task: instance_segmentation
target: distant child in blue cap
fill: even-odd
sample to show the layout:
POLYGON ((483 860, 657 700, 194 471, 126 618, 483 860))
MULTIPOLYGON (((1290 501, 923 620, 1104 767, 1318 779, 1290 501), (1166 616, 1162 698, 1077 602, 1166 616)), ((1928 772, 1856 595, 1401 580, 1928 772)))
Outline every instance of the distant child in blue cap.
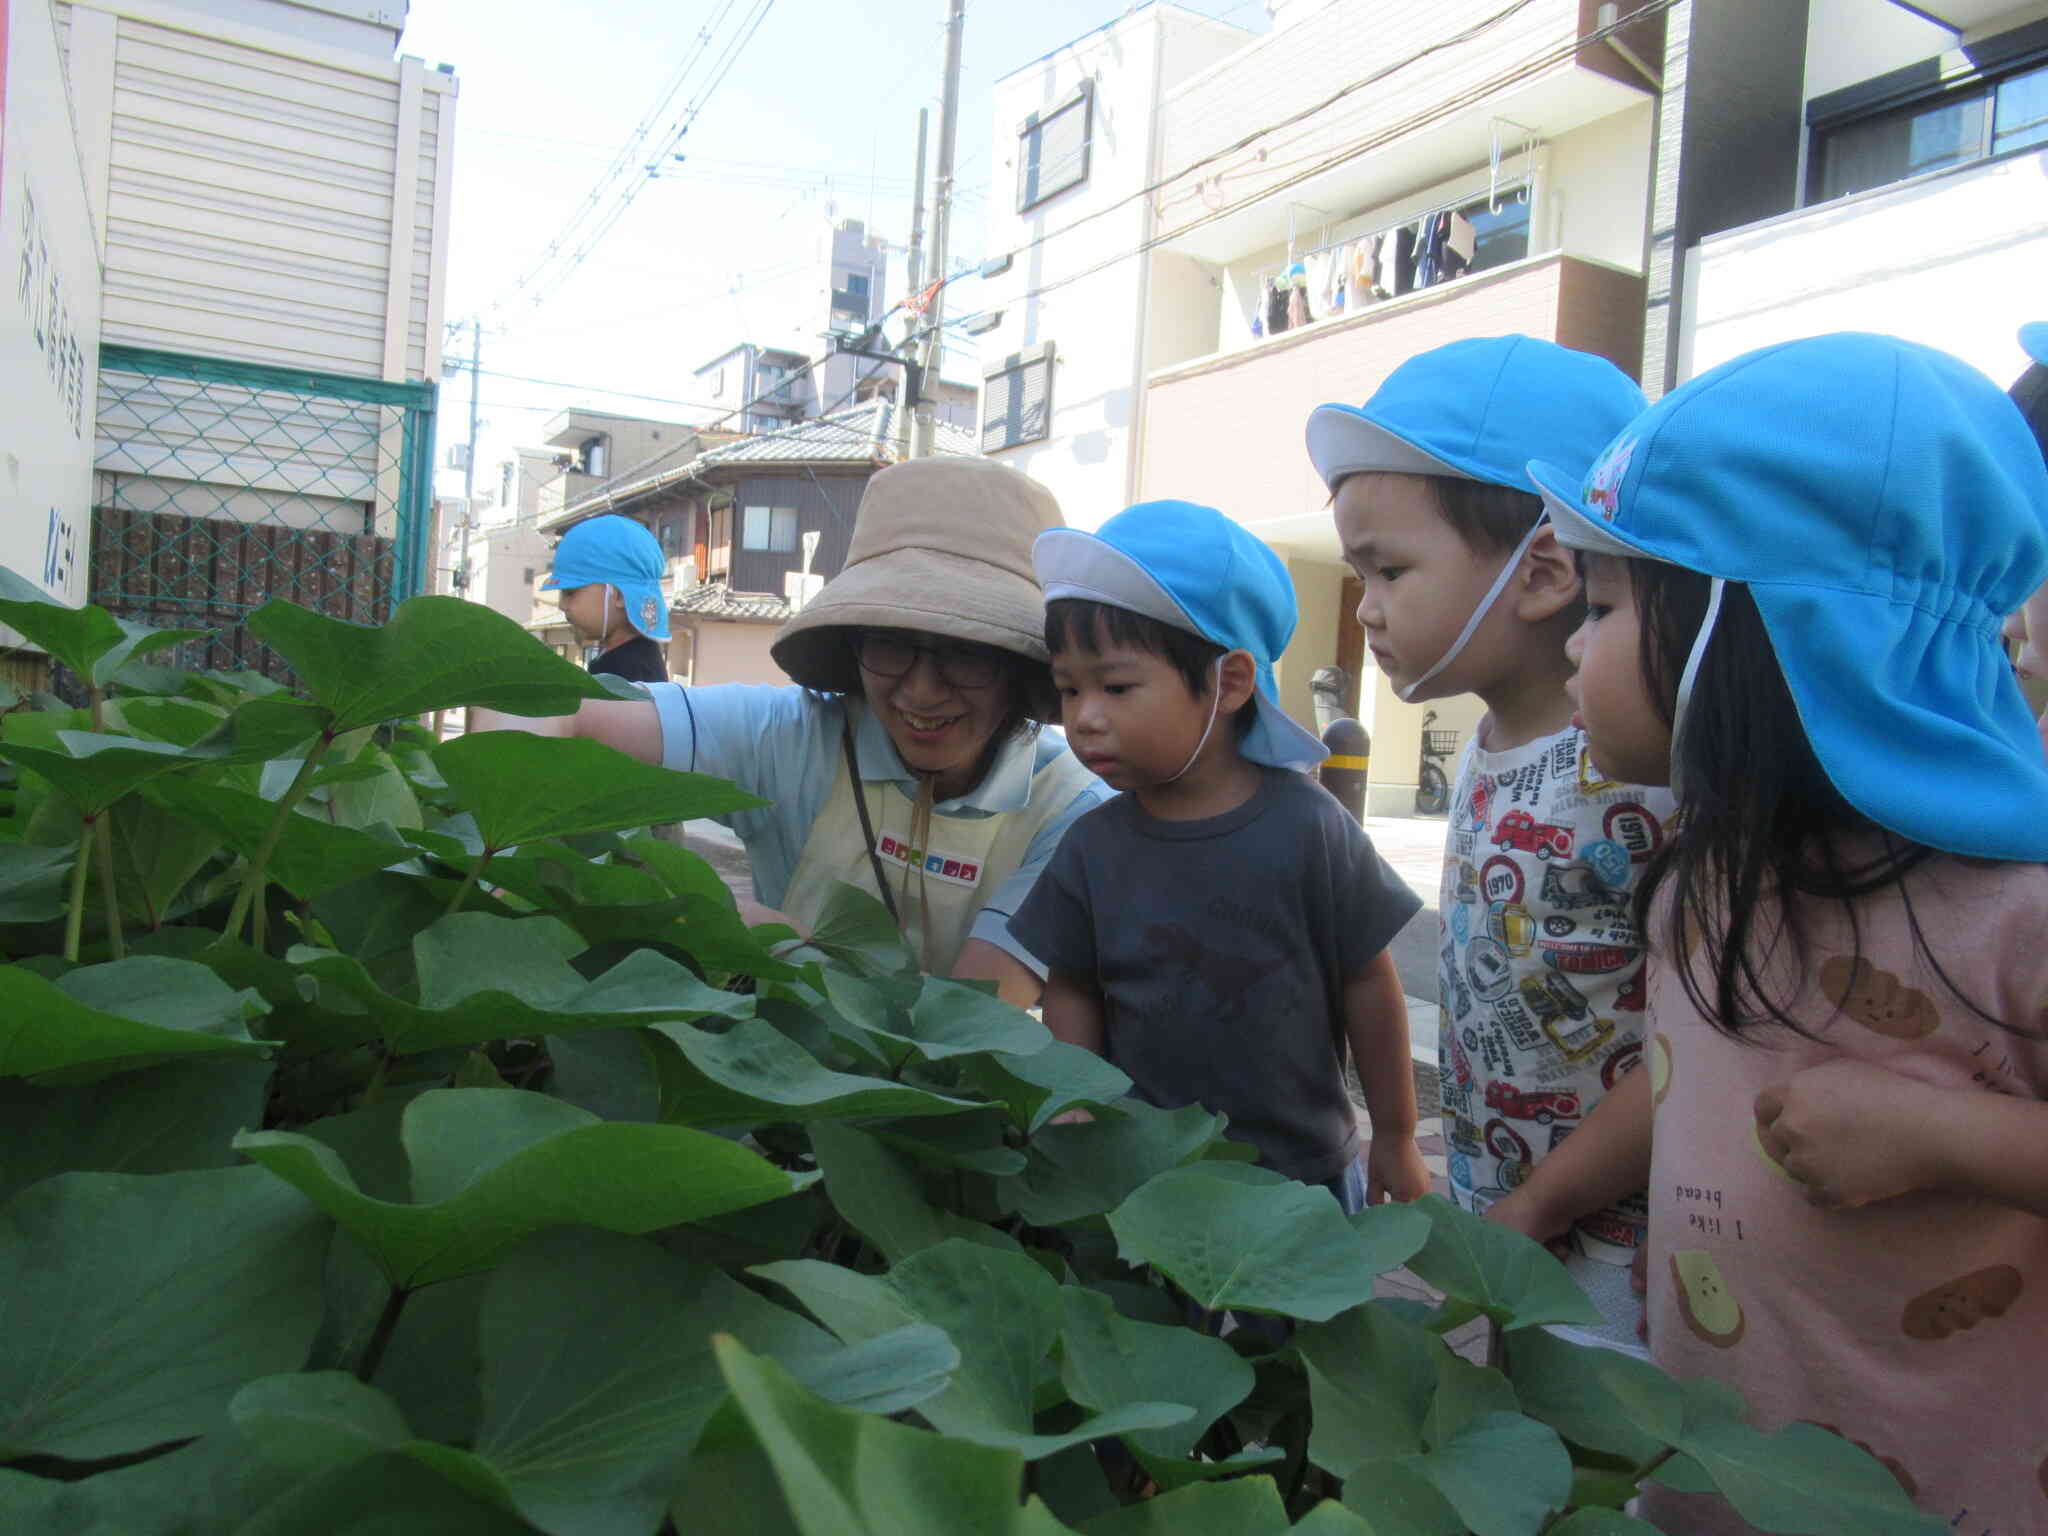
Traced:
MULTIPOLYGON (((1636 1151, 1651 1180, 1650 1326, 1659 1364, 1740 1388, 1760 1429, 1811 1420, 1867 1445, 1942 1528, 1999 1533, 2048 1530, 2048 818, 2048 765, 2000 642, 2000 620, 2048 578, 2048 468, 2014 402, 1975 370, 1942 352, 1880 335, 1834 335, 1787 343, 1742 356, 1673 392, 1623 430, 1586 474, 1532 464, 1564 543, 1583 553, 1589 612, 1572 645, 1576 697, 1598 761, 1612 771, 1673 784, 1684 810, 1635 891, 1635 915, 1653 944, 1649 1072, 1655 1142, 1636 1151)), ((1749 1531, 1735 1510, 1650 1485, 1643 1514, 1663 1530, 1749 1531)))
POLYGON ((597 647, 599 653, 588 663, 588 671, 642 683, 667 682, 670 678, 660 643, 669 639, 668 604, 662 586, 668 568, 659 542, 648 527, 630 518, 609 513, 575 524, 564 534, 555 549, 553 567, 541 588, 561 590, 560 607, 582 641, 597 647))
POLYGON ((1594 1110, 1642 1055, 1643 947, 1629 909, 1629 888, 1665 834, 1673 801, 1589 754, 1568 698, 1565 644, 1580 616, 1581 585, 1569 554, 1558 548, 1525 465, 1538 454, 1584 467, 1644 403, 1640 390, 1607 360, 1523 335, 1457 341, 1404 362, 1363 406, 1323 405, 1307 422, 1307 450, 1329 489, 1344 555, 1363 589, 1358 615, 1372 653, 1404 701, 1476 693, 1488 709, 1461 757, 1453 790, 1440 904, 1440 1078, 1451 1192, 1457 1203, 1556 1246, 1607 1319, 1600 1342, 1635 1350, 1641 1313, 1625 1268, 1642 1249, 1645 1212, 1640 1183, 1616 1178, 1605 1140, 1615 1128, 1594 1110))
POLYGON ((1010 925, 1014 936, 1049 965, 1042 1017, 1056 1037, 1103 1054, 1131 1077, 1137 1095, 1162 1108, 1198 1104, 1229 1117, 1230 1133, 1255 1145, 1264 1164, 1292 1178, 1329 1187, 1347 1209, 1425 1194, 1429 1179, 1417 1149, 1405 1001, 1387 945, 1420 905, 1334 798, 1305 773, 1327 754, 1321 743, 1279 710, 1272 669, 1297 623, 1295 591, 1278 556, 1214 509, 1165 500, 1129 507, 1093 534, 1057 528, 1038 535, 1033 558, 1047 601, 1046 635, 1068 743, 1081 762, 1122 794, 1077 820, 1010 925), (1366 1096, 1373 1134, 1361 1178, 1358 1128, 1343 1074, 1347 1043, 1366 1096))

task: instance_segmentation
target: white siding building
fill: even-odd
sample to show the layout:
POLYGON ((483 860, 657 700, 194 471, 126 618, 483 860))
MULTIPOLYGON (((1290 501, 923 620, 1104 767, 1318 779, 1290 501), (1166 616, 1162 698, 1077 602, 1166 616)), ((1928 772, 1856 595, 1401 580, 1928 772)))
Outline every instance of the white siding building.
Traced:
POLYGON ((91 598, 130 618, 213 629, 219 638, 184 659, 208 665, 276 665, 240 631, 241 616, 270 597, 287 597, 339 617, 381 621, 394 601, 430 585, 432 407, 441 358, 456 89, 453 73, 393 54, 405 17, 399 0, 70 0, 52 7, 101 273, 92 499, 91 598))
POLYGON ((413 58, 393 58, 404 8, 333 0, 74 0, 56 5, 75 120, 104 261, 103 341, 396 382, 438 378, 457 81, 413 58))

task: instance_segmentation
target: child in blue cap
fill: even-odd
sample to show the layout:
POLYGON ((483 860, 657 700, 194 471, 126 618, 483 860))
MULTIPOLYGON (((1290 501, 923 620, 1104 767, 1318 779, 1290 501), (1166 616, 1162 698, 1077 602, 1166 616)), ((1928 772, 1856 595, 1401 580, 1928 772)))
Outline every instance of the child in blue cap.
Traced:
POLYGON ((1607 1319, 1597 1341, 1636 1350, 1640 1313, 1626 1270, 1642 1247, 1645 1212, 1640 1183, 1617 1178, 1605 1144, 1615 1127, 1596 1109, 1642 1054, 1643 946, 1629 911, 1628 889, 1665 833, 1673 801, 1590 754, 1566 692, 1565 644, 1580 615, 1581 585, 1568 554, 1557 547, 1525 463, 1539 454, 1584 466, 1644 404, 1640 390, 1607 360, 1527 336, 1463 340, 1408 359, 1363 406, 1323 405, 1307 422, 1307 450, 1330 492, 1344 556, 1363 587, 1358 616, 1374 656, 1404 701, 1476 693, 1488 708, 1457 765, 1440 901, 1440 1083, 1454 1201, 1555 1246, 1607 1319))
MULTIPOLYGON (((1655 1114, 1639 1126, 1638 1163, 1651 1174, 1650 1339, 1660 1365, 1740 1388, 1758 1429, 1811 1420, 1867 1445, 1941 1527, 2003 1533, 2048 1529, 2048 875, 2048 764, 2000 643, 2000 620, 2048 577, 2048 470, 2022 416, 1994 383, 1949 355, 1887 336, 1834 335, 1787 343, 1740 357, 1676 390, 1625 428, 1585 475, 1533 463, 1562 542, 1583 553, 1589 612, 1572 645, 1576 697, 1598 761, 1613 771, 1672 783, 1684 812, 1635 890, 1635 913, 1654 946, 1648 1085, 1655 1114)), ((1650 1486, 1643 1514, 1662 1530, 1749 1531, 1727 1504, 1650 1486)))
POLYGON ((1278 556, 1217 510, 1165 500, 1129 507, 1092 533, 1056 528, 1038 535, 1033 558, 1047 601, 1046 638, 1068 743, 1083 764, 1122 794, 1076 820, 1010 928, 1049 967, 1042 1017, 1057 1037, 1100 1053, 1127 1072, 1139 1097, 1165 1108, 1197 1103, 1223 1115, 1271 1169, 1330 1189, 1347 1209, 1425 1194, 1429 1179, 1413 1140, 1416 1117, 1403 990, 1386 946, 1420 905, 1353 820, 1306 772, 1326 755, 1322 744, 1278 708, 1272 668, 1297 623, 1294 588, 1278 556), (1363 1178, 1358 1169, 1359 1131, 1343 1077, 1347 1043, 1365 1093, 1372 1134, 1363 1178))
POLYGON ((624 516, 609 513, 577 523, 565 532, 555 549, 553 567, 541 588, 561 590, 560 607, 582 641, 598 648, 587 670, 641 683, 668 682, 669 674, 660 644, 669 638, 668 603, 662 591, 667 562, 657 538, 645 525, 624 516))

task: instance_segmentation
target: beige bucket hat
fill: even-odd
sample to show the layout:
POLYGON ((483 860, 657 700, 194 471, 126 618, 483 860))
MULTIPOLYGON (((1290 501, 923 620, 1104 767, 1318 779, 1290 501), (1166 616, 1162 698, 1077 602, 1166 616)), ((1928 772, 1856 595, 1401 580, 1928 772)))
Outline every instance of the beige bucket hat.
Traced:
MULTIPOLYGON (((1032 568, 1032 543, 1043 530, 1064 526, 1057 503, 1048 489, 1017 471, 978 457, 942 457, 909 461, 881 470, 870 479, 858 509, 846 564, 799 613, 782 626, 770 648, 773 659, 795 682, 815 690, 859 693, 858 668, 844 639, 848 627, 884 627, 913 630, 1001 648, 1032 661, 1049 678, 1049 656, 1043 640, 1044 602, 1032 568)), ((1049 695, 1049 682, 1033 693, 1049 695)))

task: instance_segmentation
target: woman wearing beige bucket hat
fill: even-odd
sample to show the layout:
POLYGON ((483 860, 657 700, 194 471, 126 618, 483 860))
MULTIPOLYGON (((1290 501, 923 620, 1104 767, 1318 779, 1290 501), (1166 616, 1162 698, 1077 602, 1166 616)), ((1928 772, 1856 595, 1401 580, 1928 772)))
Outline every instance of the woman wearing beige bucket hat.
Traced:
POLYGON ((650 701, 591 701, 575 715, 542 722, 477 710, 477 726, 596 738, 651 763, 729 778, 772 804, 723 818, 748 847, 758 900, 804 932, 812 928, 836 880, 882 894, 927 970, 997 982, 1005 999, 1030 1006, 1042 990, 1043 967, 1009 935, 1007 924, 1074 818, 1112 793, 1071 756, 1061 733, 1038 723, 1057 718, 1030 547, 1040 531, 1063 524, 1052 495, 1025 475, 983 459, 932 458, 891 466, 872 477, 859 507, 845 567, 778 633, 770 652, 797 686, 652 684, 650 701))

